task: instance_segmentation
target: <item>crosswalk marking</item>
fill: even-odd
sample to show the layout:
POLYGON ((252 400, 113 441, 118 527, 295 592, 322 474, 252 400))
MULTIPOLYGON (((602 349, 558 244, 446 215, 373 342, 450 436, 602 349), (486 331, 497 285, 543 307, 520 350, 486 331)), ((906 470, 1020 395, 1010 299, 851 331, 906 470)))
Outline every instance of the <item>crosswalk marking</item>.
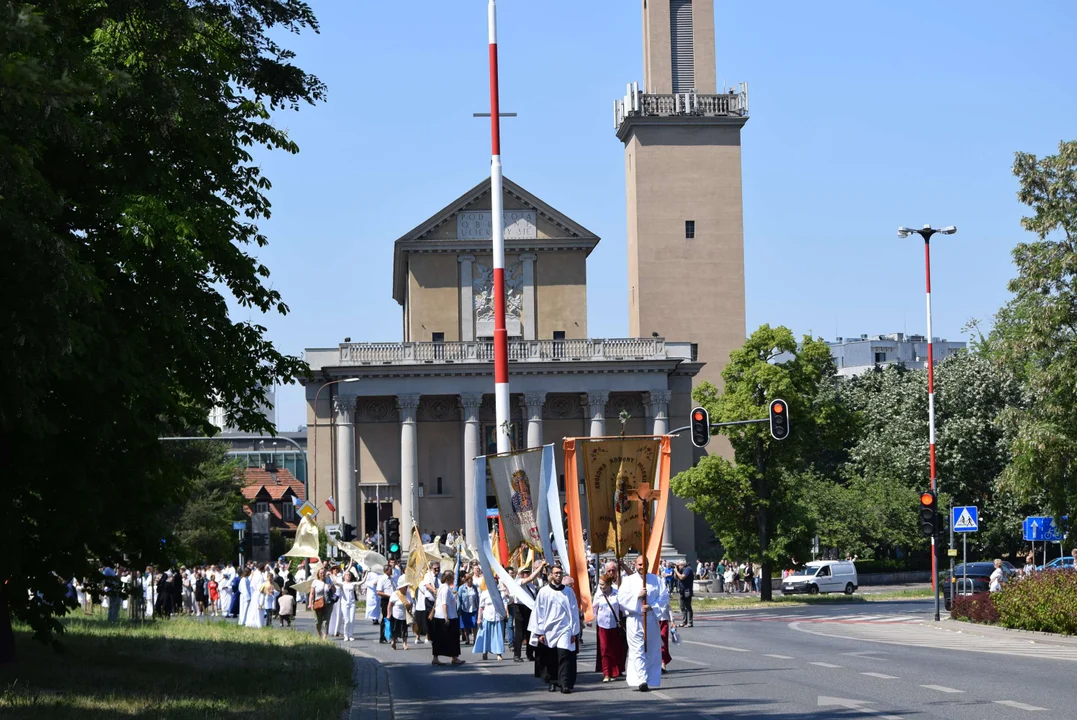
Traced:
POLYGON ((834 664, 823 662, 810 662, 809 664, 821 667, 828 668, 841 668, 842 666, 834 664))
POLYGON ((764 656, 772 658, 786 660, 790 660, 794 659, 794 657, 777 654, 767 654, 764 656))
POLYGON ((1015 701, 1005 700, 994 701, 995 704, 1005 705, 1006 706, 1033 712, 1038 711, 1047 711, 1047 708, 1040 707, 1015 701))
POLYGON ((863 672, 859 674, 866 676, 881 679, 898 679, 897 677, 881 673, 871 672, 863 672))
POLYGON ((936 685, 920 685, 920 687, 933 690, 940 692, 947 693, 964 693, 965 691, 948 687, 936 685))

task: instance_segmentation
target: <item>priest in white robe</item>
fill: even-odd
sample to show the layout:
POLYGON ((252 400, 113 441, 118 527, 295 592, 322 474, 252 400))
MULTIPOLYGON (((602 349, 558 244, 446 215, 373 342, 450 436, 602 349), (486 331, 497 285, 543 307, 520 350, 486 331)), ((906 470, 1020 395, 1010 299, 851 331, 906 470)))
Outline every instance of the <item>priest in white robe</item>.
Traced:
POLYGON ((626 673, 628 686, 637 688, 643 692, 660 687, 662 664, 662 642, 658 618, 668 609, 669 595, 664 580, 646 571, 647 563, 645 556, 639 555, 635 561, 636 573, 623 578, 617 593, 617 600, 626 615, 628 650, 626 673), (646 649, 644 649, 644 623, 646 623, 646 649))
POLYGON ((543 587, 537 595, 534 612, 535 630, 539 644, 544 647, 541 654, 546 664, 546 675, 549 680, 551 693, 559 688, 562 694, 570 693, 575 684, 577 668, 577 638, 581 632, 578 602, 573 590, 563 584, 564 576, 562 568, 555 566, 549 570, 549 584, 543 587))
POLYGON ((381 606, 379 593, 379 588, 382 584, 382 579, 386 577, 381 566, 374 566, 368 571, 364 577, 362 585, 365 592, 365 600, 366 604, 365 613, 365 619, 370 621, 375 625, 380 625, 381 615, 381 606))
MULTIPOLYGON (((246 611, 243 621, 244 625, 248 627, 260 628, 264 626, 264 614, 260 600, 263 596, 260 590, 265 578, 261 572, 255 569, 240 583, 241 593, 247 595, 246 611)), ((241 598, 241 606, 243 601, 241 598)))
POLYGON ((239 579, 238 588, 239 605, 237 619, 239 625, 244 625, 246 620, 247 611, 252 597, 252 588, 248 569, 244 569, 239 579))

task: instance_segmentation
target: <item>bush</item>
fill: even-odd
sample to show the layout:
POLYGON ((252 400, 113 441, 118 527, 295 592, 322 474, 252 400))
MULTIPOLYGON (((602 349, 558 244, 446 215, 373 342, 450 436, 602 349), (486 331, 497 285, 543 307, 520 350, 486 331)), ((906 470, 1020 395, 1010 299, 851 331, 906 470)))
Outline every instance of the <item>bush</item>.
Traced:
POLYGON ((1000 616, 995 604, 995 595, 981 592, 970 595, 961 595, 957 596, 952 606, 951 615, 952 619, 987 624, 994 624, 999 622, 1000 616))
POLYGON ((1033 631, 1077 635, 1077 571, 1067 570, 1051 570, 1017 578, 1005 584, 1000 592, 995 594, 994 603, 999 615, 999 623, 1005 627, 1033 631))

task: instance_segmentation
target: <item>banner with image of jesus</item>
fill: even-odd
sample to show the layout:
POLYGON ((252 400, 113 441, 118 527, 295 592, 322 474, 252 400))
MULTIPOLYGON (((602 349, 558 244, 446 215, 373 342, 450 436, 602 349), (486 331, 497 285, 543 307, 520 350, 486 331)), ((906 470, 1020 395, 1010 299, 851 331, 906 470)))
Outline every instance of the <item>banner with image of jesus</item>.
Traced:
POLYGON ((538 552, 543 552, 542 537, 539 529, 540 485, 543 452, 542 447, 508 454, 489 456, 487 460, 489 464, 501 519, 503 524, 506 543, 510 553, 514 552, 523 544, 538 552))
MULTIPOLYGON (((624 557, 630 550, 643 551, 643 521, 641 517, 642 504, 633 494, 642 484, 656 489, 655 476, 661 441, 661 437, 619 437, 596 440, 579 440, 583 461, 590 527, 591 546, 594 552, 612 551, 619 557, 624 557)), ((647 524, 651 525, 655 519, 648 506, 647 524)))

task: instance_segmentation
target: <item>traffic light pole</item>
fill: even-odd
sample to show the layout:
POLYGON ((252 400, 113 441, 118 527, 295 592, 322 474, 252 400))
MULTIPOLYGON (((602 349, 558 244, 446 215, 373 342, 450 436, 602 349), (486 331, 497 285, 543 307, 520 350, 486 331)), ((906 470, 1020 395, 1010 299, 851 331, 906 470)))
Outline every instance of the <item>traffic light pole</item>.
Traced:
MULTIPOLYGON (((717 423, 711 423, 709 428, 713 429, 721 427, 743 425, 765 423, 769 423, 770 421, 768 417, 767 419, 736 421, 717 423)), ((670 435, 678 434, 690 430, 692 426, 682 426, 669 431, 670 435)))

